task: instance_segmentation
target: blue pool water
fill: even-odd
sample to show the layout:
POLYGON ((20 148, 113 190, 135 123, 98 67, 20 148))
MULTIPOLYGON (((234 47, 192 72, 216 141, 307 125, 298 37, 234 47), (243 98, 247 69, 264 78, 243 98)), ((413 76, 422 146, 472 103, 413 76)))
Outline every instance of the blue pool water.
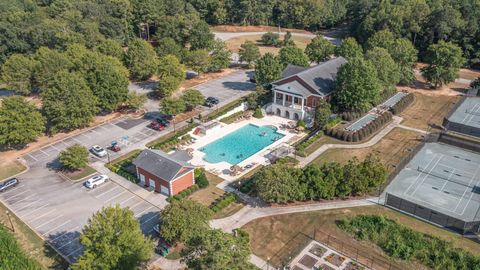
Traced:
POLYGON ((258 126, 251 124, 245 126, 214 141, 200 149, 199 150, 205 153, 204 160, 210 163, 216 163, 224 161, 233 165, 237 164, 251 156, 284 136, 284 135, 277 132, 275 127, 267 126, 258 126))

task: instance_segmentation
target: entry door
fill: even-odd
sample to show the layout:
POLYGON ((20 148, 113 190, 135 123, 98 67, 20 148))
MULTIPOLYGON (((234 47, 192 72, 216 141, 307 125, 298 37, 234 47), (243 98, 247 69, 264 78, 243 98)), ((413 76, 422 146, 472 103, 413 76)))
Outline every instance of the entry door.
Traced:
POLYGON ((141 174, 139 175, 140 177, 140 182, 143 186, 145 183, 145 176, 141 174))
POLYGON ((161 190, 160 190, 162 194, 169 195, 169 188, 165 186, 161 185, 160 188, 161 186, 161 190))
POLYGON ((153 188, 155 188, 155 181, 153 179, 149 179, 150 183, 149 181, 150 184, 148 185, 153 188))

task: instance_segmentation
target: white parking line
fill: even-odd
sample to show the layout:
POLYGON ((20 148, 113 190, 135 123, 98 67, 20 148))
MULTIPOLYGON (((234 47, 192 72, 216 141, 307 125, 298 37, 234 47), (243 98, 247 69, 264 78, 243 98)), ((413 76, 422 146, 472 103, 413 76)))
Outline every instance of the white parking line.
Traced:
POLYGON ((75 253, 81 250, 82 249, 84 248, 82 246, 77 249, 66 255, 66 257, 69 257, 75 253))
POLYGON ((121 202, 120 205, 121 206, 125 203, 129 201, 130 200, 136 196, 131 196, 131 197, 121 202))
POLYGON ((58 151, 62 151, 54 145, 52 144, 53 145, 49 145, 58 151))
POLYGON ((110 198, 104 202, 105 204, 118 197, 127 191, 125 189, 123 192, 119 193, 116 195, 110 198))
POLYGON ((75 241, 80 237, 76 237, 72 239, 63 245, 57 248, 59 250, 69 244, 73 242, 74 241, 75 241))
POLYGON ((144 201, 141 201, 129 207, 132 211, 136 206, 137 206, 143 202, 144 201))
MULTIPOLYGON (((2 195, 4 195, 10 192, 15 191, 19 188, 24 186, 21 184, 15 188, 13 188, 2 193, 0 193, 2 195)), ((19 195, 23 193, 29 191, 27 190, 22 191, 24 192, 18 193, 16 194, 19 195)), ((7 199, 12 198, 10 197, 8 198, 4 198, 7 199)))
POLYGON ((44 236, 57 229, 71 222, 71 220, 69 220, 65 222, 58 226, 57 226, 43 234, 42 235, 44 236))
POLYGON ((148 222, 154 218, 157 218, 159 214, 160 213, 157 213, 155 214, 150 218, 141 223, 141 225, 142 225, 148 222))
POLYGON ((38 230, 39 228, 50 223, 59 218, 63 217, 63 215, 60 215, 43 223, 36 227, 34 228, 38 230))
POLYGON ((50 212, 56 211, 56 209, 52 209, 50 210, 39 216, 38 216, 30 221, 31 222, 33 222, 41 218, 46 215, 52 213, 50 212))
MULTIPOLYGON (((15 203, 15 204, 20 203, 20 202, 28 199, 36 195, 34 194, 32 194, 16 202, 15 203)), ((8 200, 6 201, 10 204, 11 204, 13 203, 8 200)), ((13 197, 15 197, 14 195, 13 197)))
POLYGON ((91 136, 87 135, 85 134, 87 133, 82 133, 78 135, 83 136, 88 138, 86 139, 91 139, 91 136))
POLYGON ((49 203, 46 204, 38 208, 34 209, 33 210, 33 211, 30 210, 28 211, 24 214, 22 214, 22 217, 25 218, 29 215, 30 215, 40 210, 49 205, 49 203))
POLYGON ((100 194, 94 197, 98 199, 100 198, 98 197, 101 197, 106 194, 117 189, 118 188, 120 187, 117 186, 100 194))
POLYGON ((84 143, 74 137, 72 139, 78 143, 81 144, 82 144, 84 143))
POLYGON ((38 159, 34 157, 30 154, 27 154, 28 156, 36 161, 38 161, 38 159))
POLYGON ((92 131, 92 132, 100 135, 102 134, 94 129, 89 130, 92 131))
POLYGON ((144 213, 148 210, 155 207, 151 206, 142 211, 136 214, 135 217, 139 217, 140 215, 144 213))
POLYGON ((37 150, 41 152, 45 155, 48 156, 50 155, 48 154, 41 149, 37 150))
POLYGON ((78 228, 80 228, 80 226, 77 226, 71 229, 67 230, 66 230, 62 233, 56 237, 48 241, 52 242, 58 239, 68 233, 71 232, 75 231, 78 228))
POLYGON ((19 212, 22 211, 22 210, 27 208, 29 206, 40 201, 40 199, 38 199, 34 201, 29 203, 30 204, 28 204, 17 210, 15 211, 19 212))

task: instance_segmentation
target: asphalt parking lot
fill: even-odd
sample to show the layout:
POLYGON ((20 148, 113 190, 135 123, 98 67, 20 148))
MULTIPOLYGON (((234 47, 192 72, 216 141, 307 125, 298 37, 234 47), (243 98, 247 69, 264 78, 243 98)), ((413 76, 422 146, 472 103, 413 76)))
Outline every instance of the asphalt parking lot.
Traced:
POLYGON ((149 203, 126 189, 111 181, 91 190, 83 186, 83 182, 75 183, 64 179, 41 168, 32 168, 28 173, 20 177, 20 184, 16 187, 6 191, 0 194, 0 199, 13 210, 13 212, 46 240, 60 253, 72 263, 82 252, 82 247, 79 242, 81 230, 93 213, 106 206, 113 206, 118 204, 122 207, 128 207, 133 211, 140 222, 143 232, 148 235, 154 235, 153 227, 158 221, 160 208, 149 203))

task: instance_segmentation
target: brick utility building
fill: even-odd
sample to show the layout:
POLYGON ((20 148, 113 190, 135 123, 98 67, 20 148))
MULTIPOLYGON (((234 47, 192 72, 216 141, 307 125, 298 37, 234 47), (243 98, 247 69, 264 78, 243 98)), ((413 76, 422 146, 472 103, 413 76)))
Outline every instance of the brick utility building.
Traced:
POLYGON ((194 172, 194 167, 186 162, 171 156, 162 151, 147 149, 140 153, 140 155, 132 162, 136 167, 137 176, 142 184, 146 187, 153 187, 156 192, 161 193, 168 196, 172 196, 177 194, 195 183, 194 172))
POLYGON ((273 101, 267 108, 267 112, 286 118, 294 120, 299 120, 303 119, 307 124, 312 123, 316 107, 320 99, 326 100, 330 100, 331 95, 334 90, 336 77, 340 67, 348 61, 342 57, 338 57, 311 67, 304 67, 288 65, 281 75, 281 79, 272 83, 273 101))

